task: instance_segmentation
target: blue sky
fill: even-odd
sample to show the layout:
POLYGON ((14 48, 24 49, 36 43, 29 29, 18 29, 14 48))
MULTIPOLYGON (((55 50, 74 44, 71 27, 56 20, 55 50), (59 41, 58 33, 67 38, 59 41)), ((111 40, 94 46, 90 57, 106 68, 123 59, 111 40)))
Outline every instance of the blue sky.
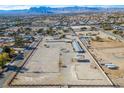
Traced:
POLYGON ((0 10, 11 10, 24 9, 29 9, 30 7, 34 7, 36 5, 32 6, 34 5, 0 5, 0 10))
POLYGON ((40 5, 40 6, 45 5, 52 5, 56 6, 60 5, 64 6, 65 5, 124 5, 124 0, 0 0, 0 10, 8 10, 15 9, 13 10, 18 9, 28 9, 33 6, 40 5))

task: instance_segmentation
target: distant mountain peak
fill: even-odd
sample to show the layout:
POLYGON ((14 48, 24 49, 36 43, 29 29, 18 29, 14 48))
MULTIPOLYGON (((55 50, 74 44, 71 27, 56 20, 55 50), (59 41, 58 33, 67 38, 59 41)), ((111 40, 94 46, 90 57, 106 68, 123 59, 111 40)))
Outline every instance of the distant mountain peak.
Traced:
POLYGON ((78 13, 85 12, 107 12, 110 11, 108 12, 119 11, 124 11, 124 5, 123 7, 121 6, 122 7, 116 6, 117 7, 113 6, 114 7, 110 6, 112 7, 108 6, 109 7, 105 6, 74 6, 60 7, 50 7, 44 6, 41 6, 37 7, 31 7, 30 9, 18 10, 0 10, 0 14, 21 14, 19 13, 24 14, 35 14, 33 13, 38 14, 36 13, 41 14, 52 14, 67 13, 76 13, 80 12, 78 13))

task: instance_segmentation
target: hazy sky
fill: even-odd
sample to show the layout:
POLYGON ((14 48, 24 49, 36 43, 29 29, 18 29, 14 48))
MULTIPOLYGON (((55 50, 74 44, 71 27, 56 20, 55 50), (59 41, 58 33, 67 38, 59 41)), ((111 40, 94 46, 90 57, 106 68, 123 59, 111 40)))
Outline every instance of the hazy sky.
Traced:
POLYGON ((124 0, 0 0, 0 11, 2 9, 6 10, 15 9, 27 9, 31 7, 32 4, 33 5, 124 5, 124 0), (8 6, 9 5, 22 5, 20 6, 8 6), (26 5, 30 5, 30 6, 26 6, 26 5), (7 6, 3 6, 4 5, 5 5, 7 6))

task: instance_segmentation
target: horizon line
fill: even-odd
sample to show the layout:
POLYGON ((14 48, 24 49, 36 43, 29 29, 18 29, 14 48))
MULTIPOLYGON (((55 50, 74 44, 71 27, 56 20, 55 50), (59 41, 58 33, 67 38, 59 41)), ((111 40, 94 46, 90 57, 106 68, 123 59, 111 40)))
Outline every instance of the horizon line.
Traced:
POLYGON ((0 10, 19 10, 30 9, 32 7, 44 7, 57 8, 68 7, 72 6, 70 7, 77 7, 75 6, 80 7, 95 7, 108 8, 124 8, 124 5, 0 5, 0 10))

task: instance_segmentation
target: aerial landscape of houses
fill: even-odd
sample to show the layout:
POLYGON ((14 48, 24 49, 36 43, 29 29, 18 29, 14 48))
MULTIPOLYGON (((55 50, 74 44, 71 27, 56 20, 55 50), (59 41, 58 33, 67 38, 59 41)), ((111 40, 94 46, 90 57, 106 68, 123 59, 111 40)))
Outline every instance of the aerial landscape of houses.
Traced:
POLYGON ((46 88, 74 88, 91 87, 124 88, 124 26, 124 6, 114 5, 109 5, 109 7, 104 5, 94 6, 96 5, 88 6, 66 6, 56 7, 37 5, 39 6, 31 6, 27 9, 12 9, 8 10, 0 8, 0 88, 7 88, 33 87, 46 88))

